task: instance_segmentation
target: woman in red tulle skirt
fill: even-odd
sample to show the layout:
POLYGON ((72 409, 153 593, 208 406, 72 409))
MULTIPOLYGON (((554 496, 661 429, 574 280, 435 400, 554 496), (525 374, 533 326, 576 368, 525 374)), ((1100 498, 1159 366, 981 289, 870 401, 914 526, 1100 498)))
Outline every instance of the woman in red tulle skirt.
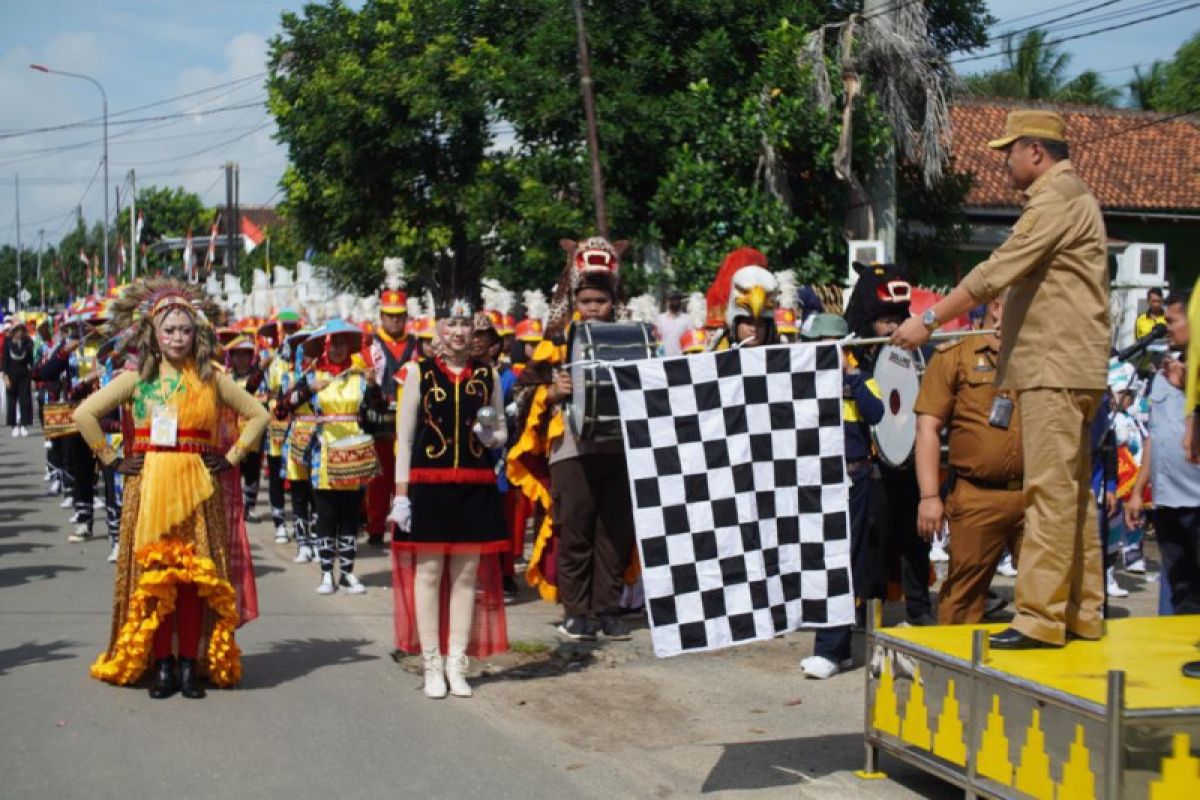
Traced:
POLYGON ((434 699, 450 694, 467 698, 473 693, 466 680, 468 654, 480 657, 508 649, 498 555, 509 547, 492 451, 506 442, 501 384, 494 370, 469 358, 472 320, 470 305, 458 300, 438 319, 439 355, 407 365, 397 420, 396 493, 390 518, 398 525, 393 544, 396 636, 399 650, 422 653, 426 695, 434 699))

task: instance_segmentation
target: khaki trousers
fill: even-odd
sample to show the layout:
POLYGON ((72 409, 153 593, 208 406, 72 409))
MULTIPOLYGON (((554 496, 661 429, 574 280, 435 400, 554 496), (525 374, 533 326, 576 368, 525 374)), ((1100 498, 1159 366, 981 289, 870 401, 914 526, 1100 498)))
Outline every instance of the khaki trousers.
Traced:
POLYGON ((1023 439, 1025 523, 1015 595, 1017 610, 1012 626, 1027 636, 1052 644, 1063 645, 1068 633, 1087 639, 1099 639, 1103 632, 1104 577, 1095 500, 1091 490, 1091 453, 1089 425, 1099 407, 1102 391, 1044 388, 1021 390, 1018 396, 1023 439))
POLYGON ((983 488, 960 477, 946 503, 946 512, 949 522, 949 566, 938 596, 938 625, 975 624, 982 622, 987 593, 996 569, 1006 546, 1018 560, 1025 515, 1024 499, 1021 490, 983 488))

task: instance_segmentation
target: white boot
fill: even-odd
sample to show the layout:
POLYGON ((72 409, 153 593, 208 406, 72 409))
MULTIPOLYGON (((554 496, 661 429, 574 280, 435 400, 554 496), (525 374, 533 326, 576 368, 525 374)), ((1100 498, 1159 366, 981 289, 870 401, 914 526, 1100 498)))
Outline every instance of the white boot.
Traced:
POLYGON ((317 593, 323 595, 330 595, 336 592, 337 588, 333 578, 332 572, 323 572, 321 582, 317 588, 317 593))
POLYGON ((473 693, 471 688, 467 682, 466 677, 468 666, 468 659, 464 652, 451 652, 448 655, 445 666, 445 676, 449 686, 449 693, 457 697, 471 697, 473 693))
POLYGON ((299 546, 297 554, 294 559, 294 563, 307 563, 312 561, 315 559, 315 555, 309 545, 303 544, 299 546))
POLYGON ((1121 587, 1117 582, 1115 574, 1115 567, 1108 567, 1106 571, 1107 585, 1107 594, 1111 597, 1123 598, 1129 596, 1129 591, 1121 587))
POLYGON ((441 699, 447 695, 447 688, 444 664, 441 654, 436 650, 423 650, 422 654, 424 670, 424 694, 431 699, 441 699))

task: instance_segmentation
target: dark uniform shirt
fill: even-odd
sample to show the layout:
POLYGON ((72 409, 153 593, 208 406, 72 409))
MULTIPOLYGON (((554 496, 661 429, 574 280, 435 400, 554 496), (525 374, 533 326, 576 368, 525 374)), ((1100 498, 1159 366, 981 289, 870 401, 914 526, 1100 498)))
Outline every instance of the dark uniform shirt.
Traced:
POLYGON ((959 476, 980 481, 1003 483, 1020 480, 1023 474, 1023 455, 1018 411, 1014 408, 1008 430, 1001 429, 988 424, 995 396, 1004 395, 1015 399, 1015 393, 998 390, 995 385, 999 352, 983 337, 967 337, 938 348, 924 372, 914 412, 940 418, 949 431, 949 462, 959 476))

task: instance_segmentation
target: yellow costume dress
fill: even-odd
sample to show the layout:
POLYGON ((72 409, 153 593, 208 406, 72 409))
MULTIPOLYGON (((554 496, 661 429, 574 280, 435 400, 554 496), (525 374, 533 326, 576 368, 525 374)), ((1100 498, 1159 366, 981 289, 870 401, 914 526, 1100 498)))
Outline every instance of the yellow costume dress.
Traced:
POLYGON ((135 372, 122 373, 81 405, 75 416, 81 434, 107 465, 118 457, 106 444, 98 420, 123 403, 134 421, 133 452, 145 454, 141 474, 126 476, 110 644, 91 667, 92 677, 120 685, 136 683, 151 661, 155 630, 175 609, 177 586, 193 583, 206 610, 204 630, 208 640, 200 668, 216 686, 230 686, 241 678, 240 652, 233 637, 239 621, 236 591, 230 580, 229 536, 222 492, 202 460, 203 455, 223 455, 235 465, 242 455, 261 441, 268 417, 262 405, 222 373, 204 382, 190 363, 178 370, 164 361, 155 380, 143 382, 135 372), (221 406, 230 408, 248 421, 235 446, 226 454, 219 453, 221 406), (151 443, 152 418, 165 407, 178 420, 174 446, 151 443))

